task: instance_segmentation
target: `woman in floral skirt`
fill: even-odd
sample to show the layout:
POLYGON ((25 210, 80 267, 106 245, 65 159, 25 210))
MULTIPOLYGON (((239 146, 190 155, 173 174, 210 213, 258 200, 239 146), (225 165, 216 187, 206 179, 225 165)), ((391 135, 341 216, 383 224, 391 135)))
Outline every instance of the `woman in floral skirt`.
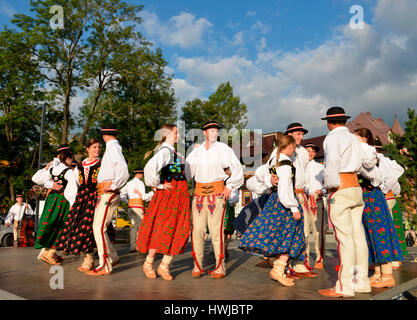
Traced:
POLYGON ((77 269, 82 272, 91 270, 94 262, 93 255, 96 248, 92 227, 95 208, 98 196, 96 187, 97 185, 97 178, 101 163, 99 159, 100 151, 100 143, 98 139, 92 138, 86 143, 86 150, 88 154, 88 158, 82 161, 81 165, 78 166, 77 171, 78 192, 74 203, 68 215, 68 219, 65 223, 65 227, 61 236, 57 244, 57 250, 61 250, 68 255, 84 255, 84 260, 82 265, 77 269))
POLYGON ((296 145, 294 139, 290 136, 283 136, 278 147, 277 175, 279 179, 278 186, 278 191, 271 194, 263 210, 254 220, 244 234, 239 244, 239 248, 252 254, 267 258, 272 257, 277 257, 273 264, 273 268, 270 272, 270 278, 279 282, 285 286, 294 286, 294 280, 287 277, 285 273, 285 269, 290 258, 302 261, 304 259, 305 247, 304 225, 303 216, 301 215, 302 209, 297 200, 294 193, 294 187, 295 169, 290 158, 295 151, 296 145))
POLYGON ((383 175, 377 165, 378 163, 376 150, 373 146, 373 137, 371 131, 365 128, 355 129, 354 134, 358 137, 365 155, 363 162, 363 167, 358 178, 363 191, 363 198, 365 205, 362 219, 364 227, 369 250, 369 263, 375 265, 375 274, 370 278, 371 286, 376 288, 395 287, 395 281, 392 275, 392 268, 391 261, 403 261, 403 256, 390 212, 384 194, 379 187, 383 181, 383 175))
MULTIPOLYGON (((144 173, 145 183, 156 191, 146 211, 139 230, 137 241, 137 247, 140 252, 148 254, 143 266, 143 270, 147 278, 156 278, 155 272, 152 266, 156 252, 164 255, 162 261, 156 272, 165 280, 173 280, 169 270, 169 266, 174 256, 183 253, 191 231, 191 223, 190 204, 188 187, 184 172, 184 160, 183 156, 177 153, 174 148, 174 144, 178 142, 178 133, 176 125, 164 125, 162 128, 162 138, 154 150, 156 151, 153 157, 149 160, 144 169, 144 173)), ((146 158, 151 152, 147 152, 146 158)))

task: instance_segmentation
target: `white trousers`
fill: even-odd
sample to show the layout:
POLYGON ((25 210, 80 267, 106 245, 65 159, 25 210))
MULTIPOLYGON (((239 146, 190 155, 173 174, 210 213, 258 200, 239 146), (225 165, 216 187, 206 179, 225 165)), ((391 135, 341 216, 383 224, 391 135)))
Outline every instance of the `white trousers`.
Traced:
POLYGON ((112 222, 112 218, 113 214, 118 207, 120 200, 119 194, 107 193, 100 196, 95 211, 94 215, 93 228, 94 237, 96 242, 99 259, 99 267, 96 269, 100 269, 104 267, 106 271, 112 271, 112 263, 118 261, 118 256, 117 252, 112 245, 107 233, 107 229, 108 225, 112 222))
POLYGON ((338 245, 338 250, 340 261, 340 265, 336 287, 336 292, 346 295, 354 296, 355 292, 371 291, 368 275, 368 249, 362 219, 364 204, 362 194, 362 190, 359 186, 340 190, 334 193, 329 196, 329 209, 328 213, 335 230, 335 235, 338 245))
POLYGON ((307 212, 304 216, 304 229, 306 241, 306 253, 308 261, 310 261, 309 257, 310 253, 310 241, 308 240, 311 230, 313 235, 314 241, 314 245, 316 256, 316 262, 323 262, 323 257, 325 250, 325 215, 323 203, 323 199, 317 200, 318 196, 315 196, 317 207, 315 214, 311 208, 310 200, 309 203, 309 207, 307 212))
POLYGON ((143 217, 143 208, 128 208, 128 215, 132 226, 130 230, 130 251, 136 251, 136 245, 139 228, 141 224, 143 217))
MULTIPOLYGON (((192 204, 192 219, 193 223, 192 236, 192 244, 195 255, 195 258, 200 268, 203 269, 204 250, 206 230, 208 225, 209 232, 211 236, 213 246, 216 259, 216 268, 219 264, 220 254, 224 255, 224 229, 225 201, 223 197, 215 196, 206 196, 201 198, 197 196, 194 196, 192 204), (210 210, 209 205, 212 209, 215 205, 214 211, 210 210)), ((219 272, 226 272, 224 258, 219 267, 219 272)), ((197 267, 196 262, 194 267, 197 267)))

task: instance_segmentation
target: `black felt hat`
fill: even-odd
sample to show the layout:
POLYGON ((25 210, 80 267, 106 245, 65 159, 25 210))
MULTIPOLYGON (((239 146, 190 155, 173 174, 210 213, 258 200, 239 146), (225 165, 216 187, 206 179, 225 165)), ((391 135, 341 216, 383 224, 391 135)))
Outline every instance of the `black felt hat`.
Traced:
POLYGON ((21 193, 17 193, 19 194, 16 194, 15 198, 17 199, 19 197, 23 198, 23 194, 21 193))
POLYGON ((112 124, 106 124, 102 126, 101 133, 103 134, 116 136, 118 133, 116 126, 112 124))
POLYGON ((283 134, 286 135, 292 132, 301 131, 305 134, 309 133, 308 132, 308 130, 304 129, 302 125, 303 124, 297 123, 293 123, 289 125, 288 126, 286 132, 283 134))
POLYGON ((304 148, 310 147, 314 149, 315 149, 316 153, 319 152, 320 148, 321 147, 319 147, 313 143, 308 143, 304 145, 304 148))
POLYGON ((215 121, 207 121, 204 125, 202 129, 203 131, 211 128, 215 128, 220 129, 222 128, 220 124, 219 124, 215 121))
POLYGON ((347 116, 344 109, 340 107, 337 106, 329 108, 326 114, 326 117, 320 119, 323 120, 328 120, 341 121, 346 120, 352 118, 349 116, 347 116))

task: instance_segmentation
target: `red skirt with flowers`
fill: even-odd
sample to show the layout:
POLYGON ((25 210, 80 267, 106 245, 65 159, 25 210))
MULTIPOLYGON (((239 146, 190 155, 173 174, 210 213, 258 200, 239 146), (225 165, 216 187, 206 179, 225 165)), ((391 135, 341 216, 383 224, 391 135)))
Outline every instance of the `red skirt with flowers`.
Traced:
POLYGON ((158 253, 166 255, 177 255, 183 253, 187 243, 191 230, 191 222, 190 203, 187 181, 178 181, 174 180, 170 183, 174 186, 172 190, 158 190, 153 197, 144 215, 139 231, 137 241, 137 247, 140 252, 146 253, 151 249, 156 249, 158 253))

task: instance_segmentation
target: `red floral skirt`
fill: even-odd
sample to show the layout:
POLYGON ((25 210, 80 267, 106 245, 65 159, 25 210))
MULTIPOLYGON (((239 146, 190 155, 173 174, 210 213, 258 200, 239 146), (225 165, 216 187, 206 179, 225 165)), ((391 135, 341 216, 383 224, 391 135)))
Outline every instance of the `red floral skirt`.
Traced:
POLYGON ((186 181, 179 181, 173 180, 171 183, 173 187, 171 191, 165 190, 158 190, 153 197, 144 215, 139 231, 137 241, 137 247, 140 252, 146 253, 151 249, 156 249, 158 253, 166 255, 177 255, 183 253, 187 243, 191 230, 191 221, 190 204, 188 188, 186 181))

